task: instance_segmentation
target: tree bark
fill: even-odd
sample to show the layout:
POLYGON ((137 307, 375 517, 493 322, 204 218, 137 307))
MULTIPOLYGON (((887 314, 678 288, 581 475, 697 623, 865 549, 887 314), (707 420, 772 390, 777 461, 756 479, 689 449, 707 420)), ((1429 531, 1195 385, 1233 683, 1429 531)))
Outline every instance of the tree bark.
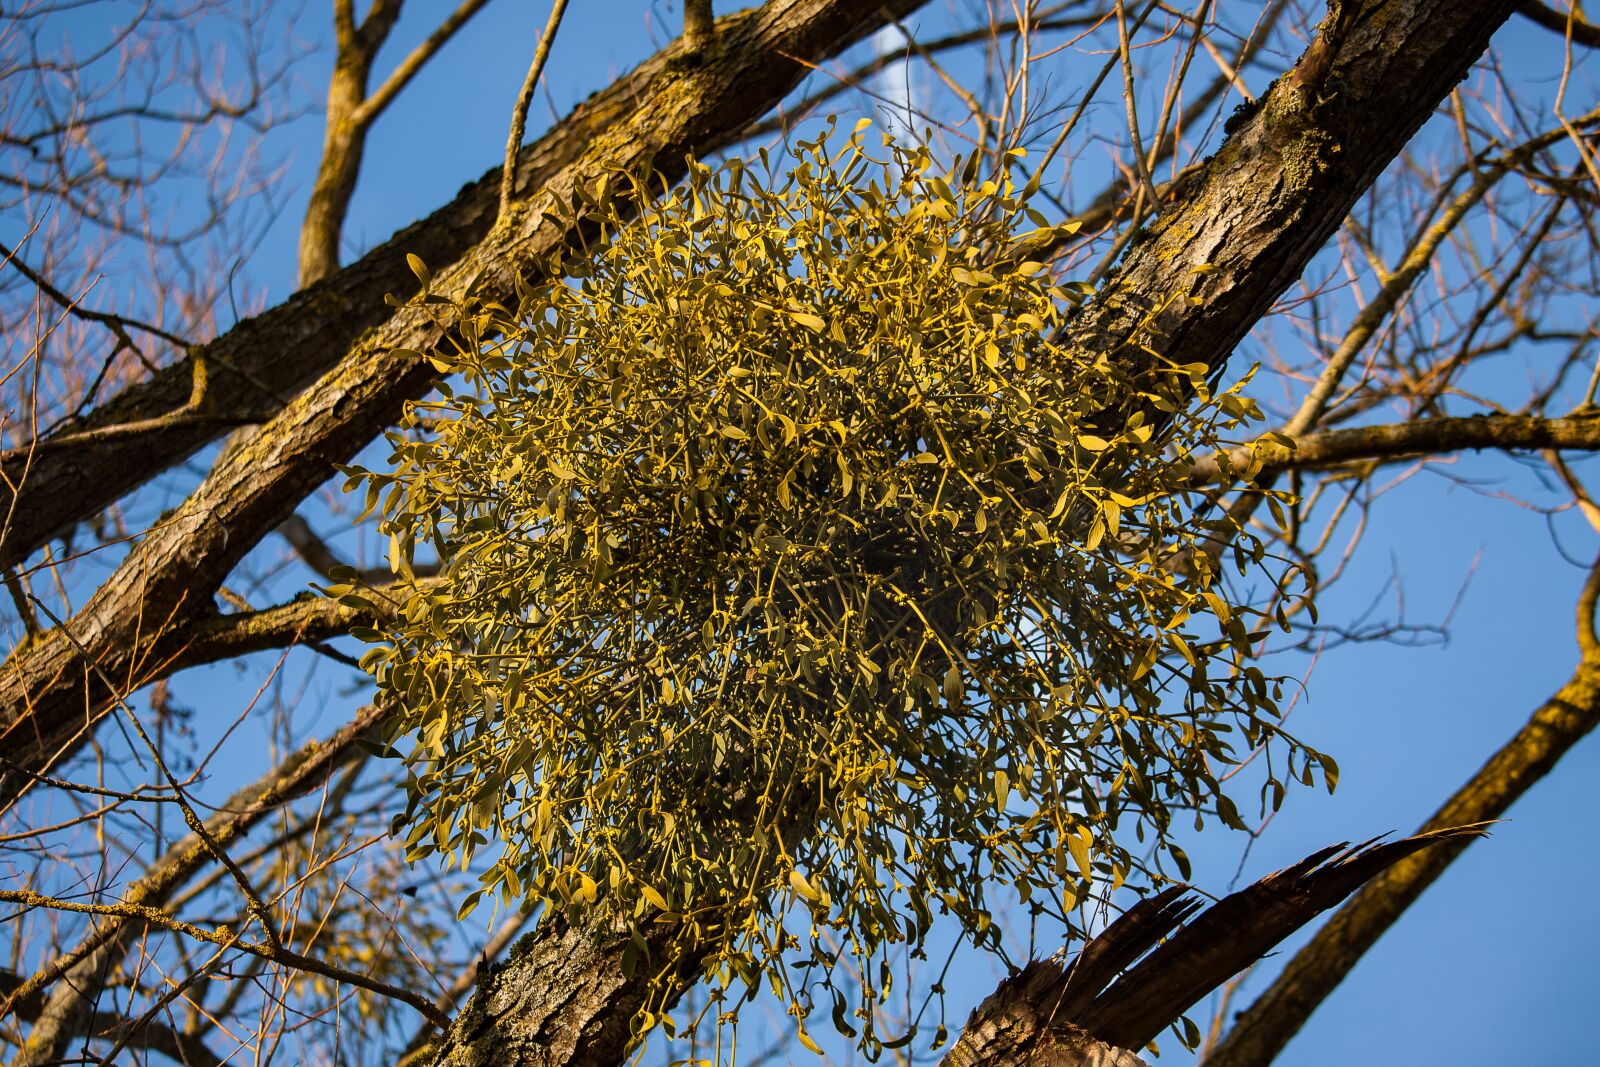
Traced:
MULTIPOLYGON (((1256 463, 1260 477, 1290 470, 1312 470, 1361 461, 1398 462, 1424 456, 1483 449, 1506 451, 1551 449, 1585 451, 1600 450, 1600 411, 1558 418, 1489 414, 1461 417, 1437 417, 1405 422, 1331 430, 1292 437, 1277 434, 1229 453, 1232 469, 1239 470, 1256 463)), ((1197 461, 1190 470, 1196 484, 1207 484, 1222 476, 1217 460, 1208 458, 1197 461)))
POLYGON ((941 1063, 946 1067, 982 1067, 1025 1063, 1035 1067, 1140 1067, 1144 1063, 1130 1050, 1143 1049, 1203 997, 1264 955, 1295 930, 1392 865, 1464 845, 1482 831, 1476 827, 1451 827, 1389 843, 1328 847, 1225 898, 1185 921, 1200 905, 1183 887, 1169 888, 1137 904, 1083 948, 1069 965, 1035 961, 1004 983, 973 1012, 958 1043, 941 1063))
MULTIPOLYGON (((633 1019, 642 1004, 645 987, 639 976, 625 975, 620 962, 632 939, 624 932, 565 927, 537 929, 514 948, 506 965, 489 970, 449 1031, 418 1060, 442 1067, 554 1067, 571 1064, 596 1067, 621 1062, 627 1052, 633 1019)), ((645 937, 650 958, 659 962, 672 948, 676 929, 660 924, 645 937)), ((687 960, 676 977, 680 991, 693 982, 697 971, 687 960)), ((640 974, 647 965, 641 957, 640 974)))
POLYGON ((1307 50, 1262 98, 1254 111, 1149 227, 1090 305, 1067 326, 1068 341, 1092 352, 1113 352, 1136 335, 1173 361, 1219 367, 1342 223, 1350 209, 1484 51, 1492 34, 1512 14, 1513 0, 1466 3, 1437 0, 1329 0, 1329 13, 1307 50))

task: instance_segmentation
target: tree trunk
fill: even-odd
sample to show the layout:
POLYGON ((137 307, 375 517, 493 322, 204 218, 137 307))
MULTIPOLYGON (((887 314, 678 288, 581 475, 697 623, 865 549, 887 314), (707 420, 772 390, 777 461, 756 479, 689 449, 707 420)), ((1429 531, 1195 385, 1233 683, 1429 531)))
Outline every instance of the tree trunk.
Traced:
MULTIPOLYGON (((645 986, 639 979, 647 965, 642 952, 637 976, 624 975, 621 962, 632 940, 625 932, 564 928, 536 930, 515 947, 507 964, 488 971, 446 1035, 413 1061, 448 1067, 547 1067, 620 1063, 628 1047, 632 1022, 642 1003, 645 986)), ((676 930, 661 924, 646 937, 650 960, 661 961, 671 949, 676 930)), ((686 989, 696 976, 694 966, 684 966, 676 977, 680 989, 686 989)))

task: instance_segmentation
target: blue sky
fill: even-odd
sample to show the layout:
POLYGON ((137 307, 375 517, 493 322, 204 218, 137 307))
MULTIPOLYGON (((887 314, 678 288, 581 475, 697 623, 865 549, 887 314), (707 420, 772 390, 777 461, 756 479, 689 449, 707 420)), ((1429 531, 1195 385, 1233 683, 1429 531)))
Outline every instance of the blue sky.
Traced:
MULTIPOLYGON (((1336 796, 1298 789, 1248 855, 1240 884, 1332 842, 1406 831, 1421 821, 1566 679, 1577 661, 1571 612, 1583 573, 1560 556, 1551 531, 1574 558, 1593 557, 1597 536, 1570 512, 1553 520, 1490 495, 1504 491, 1555 501, 1526 465, 1500 456, 1471 457, 1457 470, 1481 481, 1480 492, 1424 472, 1379 501, 1349 574, 1320 608, 1325 621, 1351 620, 1377 599, 1379 617, 1394 618, 1398 609, 1391 581, 1398 574, 1408 620, 1437 623, 1456 605, 1445 641, 1414 649, 1372 642, 1279 657, 1277 669, 1310 678, 1291 723, 1308 741, 1337 757, 1343 773, 1336 796)), ((1592 901, 1600 876, 1600 826, 1589 784, 1600 778, 1600 744, 1590 737, 1414 906, 1319 1011, 1280 1061, 1289 1065, 1576 1063, 1594 1059, 1600 998, 1600 909, 1592 901)), ((498 160, 513 99, 547 8, 499 1, 451 43, 375 127, 346 229, 348 260, 447 199, 498 160)), ((562 112, 650 53, 676 29, 676 4, 577 0, 568 14, 545 76, 549 97, 562 112)), ((312 115, 282 128, 273 143, 289 163, 281 182, 285 207, 248 267, 250 279, 274 303, 292 291, 297 224, 321 144, 319 121, 312 115)), ((1213 828, 1191 844, 1197 886, 1219 894, 1233 881, 1246 841, 1213 828)), ((236 708, 261 676, 220 668, 181 679, 186 702, 236 708)), ((952 1025, 994 985, 998 964, 969 954, 960 958, 948 982, 952 1025)), ((425 32, 440 3, 417 3, 379 60, 380 73, 425 32)), ((1501 38, 1508 57, 1547 55, 1549 43, 1514 23, 1501 38)), ((327 40, 327 13, 311 3, 292 28, 308 45, 327 40)), ((320 98, 329 58, 325 49, 297 68, 307 93, 320 98)), ((355 697, 327 680, 319 685, 329 726, 355 697)), ((1234 1001, 1241 1008, 1275 966, 1268 959, 1234 1001)), ((547 125, 550 111, 542 90, 530 118, 530 136, 547 125)), ((1069 50, 1048 62, 1065 65, 1101 61, 1069 50)), ((1169 1037, 1159 1064, 1189 1062, 1169 1037)), ((947 17, 935 3, 921 24, 938 25, 947 17)))

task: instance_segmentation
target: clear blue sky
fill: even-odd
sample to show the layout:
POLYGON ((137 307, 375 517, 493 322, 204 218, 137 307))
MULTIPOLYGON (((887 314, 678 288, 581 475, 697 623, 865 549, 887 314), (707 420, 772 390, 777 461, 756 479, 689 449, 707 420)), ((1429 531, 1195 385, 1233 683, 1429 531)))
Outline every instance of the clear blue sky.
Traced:
MULTIPOLYGON (((1245 882, 1328 843, 1408 830, 1422 820, 1568 676, 1576 661, 1571 609, 1583 574, 1560 557, 1544 517, 1424 473, 1381 501, 1347 578, 1321 608, 1325 622, 1354 619, 1400 575, 1408 619, 1440 621, 1471 576, 1443 646, 1410 649, 1378 642, 1332 649, 1318 659, 1292 723, 1306 738, 1338 759, 1343 773, 1336 797, 1299 789, 1252 851, 1242 873, 1245 882)), ((1484 1064, 1599 1062, 1600 954, 1600 824, 1591 784, 1600 780, 1600 743, 1591 737, 1436 885, 1323 1006, 1280 1062, 1301 1067, 1359 1064, 1484 1064)), ((498 0, 407 91, 373 133, 347 228, 351 257, 438 205, 497 161, 515 94, 547 6, 498 0)), ((677 6, 617 0, 576 0, 546 72, 549 94, 562 112, 654 50, 677 27, 677 6)), ((274 144, 292 160, 283 181, 287 205, 248 271, 274 302, 292 291, 296 229, 320 146, 320 124, 314 116, 285 127, 274 144)), ((1213 830, 1192 846, 1196 884, 1219 894, 1233 881, 1245 840, 1213 830)), ((969 954, 959 961, 949 982, 952 1027, 1000 975, 990 962, 969 954)), ((1519 463, 1494 456, 1471 459, 1465 469, 1487 487, 1553 499, 1519 463)), ((182 682, 187 703, 231 702, 259 680, 219 669, 182 682)), ((418 2, 378 64, 381 72, 418 37, 444 4, 418 2)), ((1576 558, 1595 554, 1595 534, 1569 514, 1555 521, 1561 541, 1576 558)), ((328 15, 313 1, 295 28, 309 42, 326 41, 328 15)), ((329 58, 325 50, 298 70, 319 99, 329 58)), ((1278 669, 1298 676, 1311 668, 1310 657, 1296 654, 1279 659, 1278 669)), ((1234 1003, 1241 1008, 1275 964, 1269 959, 1234 1003)), ((1047 62, 1064 67, 1101 60, 1069 50, 1047 62)), ((535 103, 530 133, 548 123, 544 93, 535 103)), ((1513 25, 1506 39, 1536 47, 1527 27, 1513 25)), ((1169 1037, 1160 1064, 1188 1062, 1169 1037)), ((945 19, 936 3, 922 23, 945 19)), ((1390 593, 1378 616, 1395 617, 1390 593)))

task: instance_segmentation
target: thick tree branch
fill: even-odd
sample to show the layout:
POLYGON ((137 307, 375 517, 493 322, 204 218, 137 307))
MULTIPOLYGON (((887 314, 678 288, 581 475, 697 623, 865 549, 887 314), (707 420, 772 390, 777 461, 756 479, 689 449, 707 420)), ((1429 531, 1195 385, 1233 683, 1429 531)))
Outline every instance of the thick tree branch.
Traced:
POLYGON ((686 51, 697 56, 711 48, 715 39, 715 23, 712 0, 683 0, 683 38, 686 51))
POLYGON ((401 4, 395 0, 377 0, 359 27, 355 26, 353 9, 347 0, 341 0, 334 9, 336 52, 325 106, 324 145, 300 233, 298 280, 302 287, 311 285, 338 270, 338 248, 347 211, 359 174, 371 118, 361 122, 357 117, 366 98, 372 62, 399 17, 401 4))
POLYGON ((300 234, 299 283, 304 288, 338 271, 342 230, 359 175, 368 133, 376 120, 413 78, 462 27, 487 4, 487 0, 463 0, 426 39, 414 48, 375 92, 369 94, 367 88, 374 59, 399 18, 402 0, 381 0, 373 5, 358 29, 353 23, 353 14, 344 3, 335 7, 336 53, 326 105, 323 152, 300 234))
POLYGON ((1165 890, 1137 904, 1087 945, 1070 965, 1036 962, 1005 982, 973 1012, 958 1043, 942 1062, 946 1067, 970 1067, 1022 1063, 1045 1067, 1137 1067, 1143 1062, 1134 1055, 1200 999, 1271 950, 1294 931, 1386 869, 1413 856, 1434 854, 1471 840, 1481 830, 1471 826, 1447 828, 1388 843, 1328 847, 1195 914, 1200 903, 1180 886, 1165 890))
MULTIPOLYGON (((1259 463, 1259 479, 1291 469, 1308 470, 1361 461, 1395 462, 1423 456, 1484 449, 1507 451, 1550 449, 1585 451, 1600 450, 1600 412, 1556 418, 1502 415, 1433 418, 1407 422, 1327 431, 1293 438, 1276 434, 1230 452, 1228 465, 1239 471, 1259 463)), ((1222 474, 1214 457, 1197 461, 1190 470, 1197 485, 1215 482, 1222 474)))
MULTIPOLYGON (((488 970, 448 1031, 416 1060, 442 1067, 558 1067, 606 1067, 621 1061, 630 1042, 633 1018, 644 1002, 646 971, 667 959, 678 933, 675 925, 661 922, 646 932, 647 953, 640 953, 637 974, 625 974, 621 962, 633 939, 625 931, 567 927, 563 924, 543 927, 520 941, 505 964, 488 970)), ((692 959, 679 958, 679 986, 686 989, 698 974, 692 959)))

